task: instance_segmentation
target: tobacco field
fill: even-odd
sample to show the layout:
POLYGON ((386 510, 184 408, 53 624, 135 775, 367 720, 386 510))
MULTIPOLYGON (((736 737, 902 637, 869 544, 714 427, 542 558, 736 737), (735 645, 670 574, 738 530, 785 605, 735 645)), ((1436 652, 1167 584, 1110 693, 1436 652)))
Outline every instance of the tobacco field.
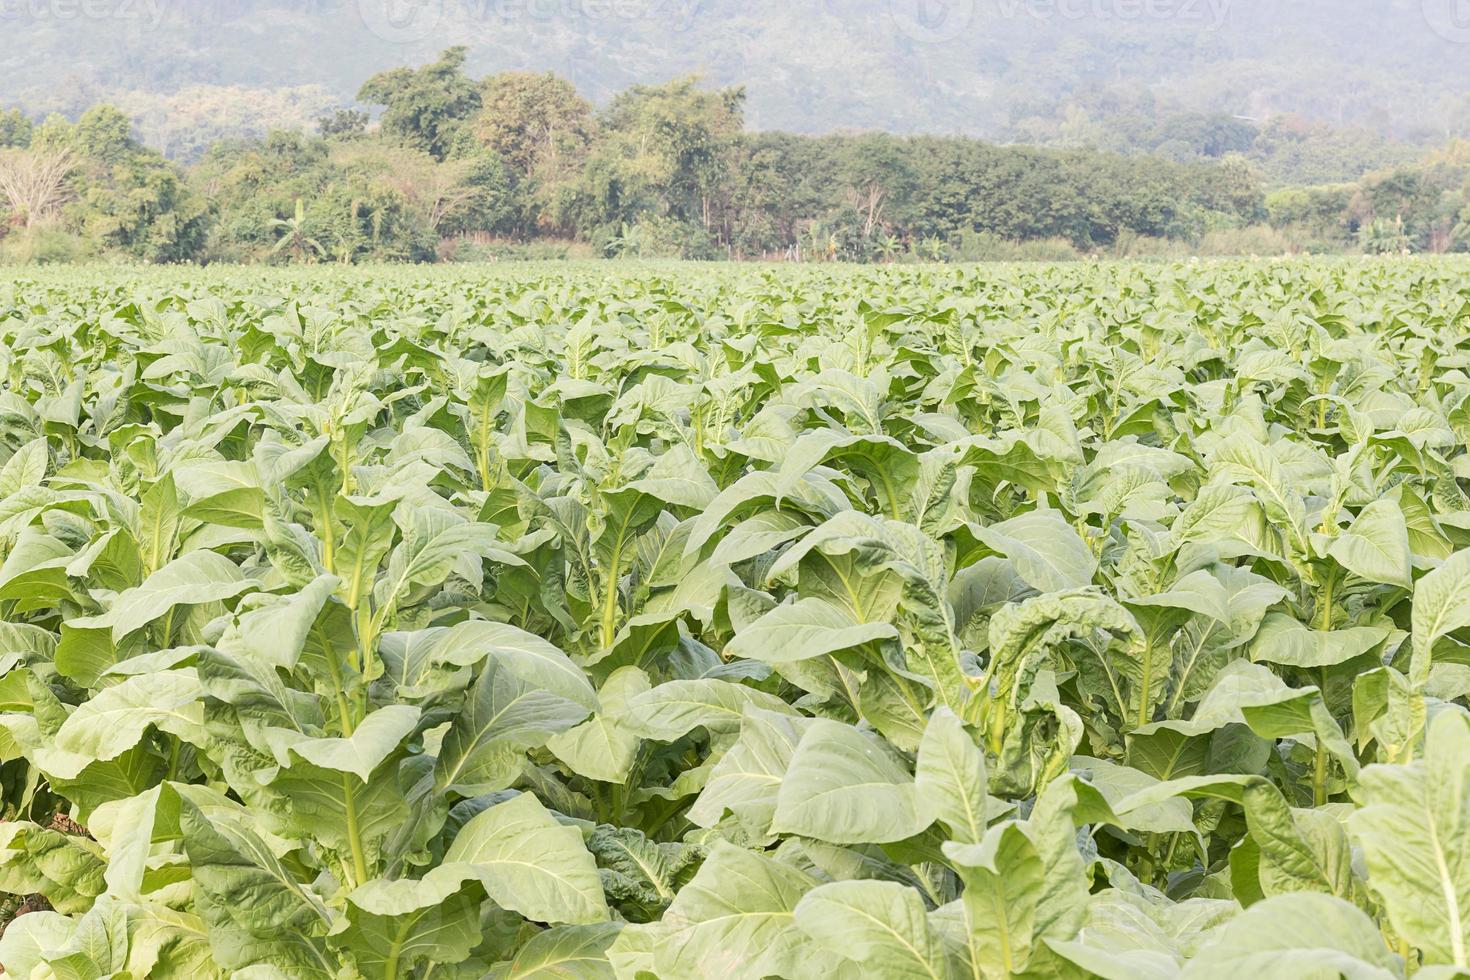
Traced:
POLYGON ((5 898, 4 975, 25 978, 564 978, 786 980, 1069 978, 1449 978, 1470 971, 1470 263, 1448 260, 964 267, 533 266, 499 269, 41 271, 0 277, 0 886, 5 898))

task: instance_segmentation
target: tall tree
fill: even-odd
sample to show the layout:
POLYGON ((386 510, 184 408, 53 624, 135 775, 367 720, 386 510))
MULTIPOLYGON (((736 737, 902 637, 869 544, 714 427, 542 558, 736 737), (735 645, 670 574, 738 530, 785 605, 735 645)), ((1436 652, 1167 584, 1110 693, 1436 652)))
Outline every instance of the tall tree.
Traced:
POLYGON ((59 118, 48 119, 33 135, 33 151, 66 151, 75 163, 67 185, 75 192, 62 213, 68 230, 83 235, 100 246, 145 261, 176 262, 192 259, 202 246, 207 229, 207 211, 204 202, 191 193, 179 169, 154 150, 142 145, 133 135, 129 118, 114 106, 100 105, 88 110, 73 124, 59 118))
POLYGON ((603 137, 595 155, 602 157, 600 167, 621 193, 617 202, 624 211, 648 209, 656 214, 710 231, 714 228, 722 190, 734 160, 736 144, 743 126, 744 89, 707 90, 699 87, 695 78, 685 78, 657 86, 636 86, 617 95, 602 116, 603 137))
POLYGON ((410 147, 422 150, 442 161, 450 156, 465 125, 481 107, 480 89, 462 70, 467 54, 466 47, 454 47, 445 51, 437 62, 418 69, 402 67, 379 73, 368 80, 358 93, 358 100, 367 104, 385 106, 380 125, 384 134, 410 147))
POLYGON ((0 148, 23 148, 30 146, 34 125, 32 120, 17 108, 0 112, 0 148))
POLYGON ((861 224, 863 239, 871 239, 885 223, 892 211, 906 204, 915 184, 911 160, 912 154, 899 139, 885 134, 868 134, 843 141, 839 158, 839 173, 845 200, 856 213, 861 224))
POLYGON ((567 199, 586 161, 596 128, 593 107, 568 81, 550 73, 507 72, 488 77, 481 85, 482 108, 472 123, 473 132, 483 146, 497 154, 504 163, 514 186, 518 231, 523 235, 540 230, 556 232, 565 231, 567 199))

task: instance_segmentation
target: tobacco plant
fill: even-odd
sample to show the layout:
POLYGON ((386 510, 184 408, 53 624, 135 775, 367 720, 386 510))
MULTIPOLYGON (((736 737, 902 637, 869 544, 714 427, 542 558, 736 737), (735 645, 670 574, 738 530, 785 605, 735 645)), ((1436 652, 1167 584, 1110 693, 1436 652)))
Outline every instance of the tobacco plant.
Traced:
POLYGON ((15 977, 719 978, 1450 977, 1470 971, 1470 266, 1433 262, 781 270, 728 267, 547 267, 518 272, 74 271, 0 280, 0 888, 26 906, 0 939, 0 966, 15 977))

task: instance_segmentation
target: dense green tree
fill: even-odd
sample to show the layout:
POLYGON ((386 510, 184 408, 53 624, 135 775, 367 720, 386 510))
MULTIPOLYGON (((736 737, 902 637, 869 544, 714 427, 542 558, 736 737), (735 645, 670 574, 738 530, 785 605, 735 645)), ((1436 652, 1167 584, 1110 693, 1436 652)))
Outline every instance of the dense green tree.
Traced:
POLYGON ((1348 245, 1357 233, 1358 221, 1349 211, 1356 188, 1351 183, 1310 187, 1295 187, 1278 189, 1267 195, 1266 202, 1269 223, 1273 228, 1294 230, 1306 235, 1310 241, 1322 248, 1340 247, 1348 245))
POLYGON ((546 168, 560 170, 565 164, 578 165, 592 139, 595 126, 593 105, 579 94, 571 83, 551 73, 504 72, 487 78, 481 84, 481 109, 472 122, 475 135, 504 160, 508 168, 519 178, 531 177, 546 168))
POLYGON ((828 142, 784 133, 755 133, 742 135, 735 143, 734 160, 719 230, 722 237, 738 256, 777 256, 792 251, 810 225, 820 220, 832 206, 825 168, 829 165, 828 142))
POLYGON ((445 51, 437 62, 418 69, 400 67, 375 75, 364 84, 358 94, 358 100, 367 104, 385 106, 379 123, 385 135, 413 148, 422 150, 440 160, 446 159, 454 149, 461 130, 481 107, 480 89, 462 70, 467 54, 466 47, 454 47, 445 51))
MULTIPOLYGON (((425 152, 394 144, 371 141, 329 141, 279 132, 264 140, 218 146, 196 171, 196 182, 210 190, 216 221, 210 252, 213 258, 247 260, 271 257, 284 222, 293 222, 300 236, 320 243, 322 252, 339 261, 428 261, 434 259, 441 236, 460 228, 464 219, 477 226, 496 221, 498 167, 489 178, 478 172, 475 160, 438 161, 425 152), (297 217, 297 201, 302 201, 302 213, 297 217)), ((289 249, 277 259, 307 257, 301 249, 289 249)))
POLYGON ((589 158, 584 189, 591 200, 591 209, 603 213, 593 224, 599 231, 653 217, 667 218, 708 235, 716 229, 723 187, 734 163, 736 144, 742 128, 744 92, 739 89, 712 91, 699 88, 695 79, 687 78, 659 86, 636 86, 617 95, 601 116, 601 137, 589 158))
POLYGON ((1316 185, 1349 182, 1382 169, 1411 162, 1421 151, 1409 145, 1383 137, 1365 128, 1335 128, 1309 122, 1297 117, 1283 116, 1267 122, 1259 131, 1250 154, 1267 182, 1274 185, 1316 185))
POLYGON ((519 238, 539 232, 568 233, 567 216, 596 131, 594 108, 569 82, 551 73, 506 72, 486 78, 481 85, 481 108, 470 125, 476 139, 503 162, 511 191, 514 229, 519 238))
MULTIPOLYGON (((1333 144, 1320 129, 1282 120, 1262 129, 1215 113, 1164 113, 1157 105, 1104 88, 1077 103, 1053 131, 1036 133, 1058 147, 1001 146, 963 137, 909 137, 880 133, 815 137, 744 131, 742 89, 708 89, 693 78, 627 89, 599 110, 556 75, 506 72, 476 82, 464 73, 466 51, 455 47, 428 66, 381 73, 363 87, 363 100, 384 107, 377 128, 357 109, 344 109, 318 120, 319 137, 293 131, 218 143, 185 172, 141 144, 125 111, 106 106, 36 124, 17 112, 0 113, 0 150, 16 175, 38 160, 60 161, 62 180, 34 204, 8 194, 0 233, 71 237, 56 254, 105 254, 154 261, 429 261, 493 239, 577 239, 609 254, 893 261, 901 257, 1075 254, 1079 251, 1206 247, 1207 236, 1233 235, 1238 248, 1380 248, 1403 237, 1414 250, 1470 249, 1470 144, 1454 144, 1423 159, 1398 159, 1335 187, 1274 190, 1262 159, 1288 152, 1329 155, 1333 144), (1041 242, 1029 253, 1014 245, 1041 242)), ((1353 168, 1371 159, 1348 144, 1342 150, 1353 168)))
POLYGON ((365 134, 371 120, 368 114, 359 110, 339 108, 329 115, 321 117, 317 120, 318 133, 325 138, 355 138, 365 134))
POLYGON ((130 120, 119 109, 103 105, 88 110, 74 124, 55 116, 36 128, 31 140, 35 149, 66 152, 70 158, 69 201, 61 210, 64 229, 92 242, 98 248, 148 262, 184 262, 198 256, 207 235, 207 211, 203 201, 192 194, 180 170, 154 150, 143 146, 133 135, 130 120))
POLYGON ((14 108, 0 112, 0 148, 24 148, 30 145, 34 128, 34 122, 19 110, 14 108))
POLYGON ((841 141, 837 146, 837 176, 842 186, 842 195, 861 227, 864 242, 872 242, 881 230, 891 227, 901 219, 903 211, 908 205, 916 183, 911 152, 900 139, 886 134, 868 134, 841 141))

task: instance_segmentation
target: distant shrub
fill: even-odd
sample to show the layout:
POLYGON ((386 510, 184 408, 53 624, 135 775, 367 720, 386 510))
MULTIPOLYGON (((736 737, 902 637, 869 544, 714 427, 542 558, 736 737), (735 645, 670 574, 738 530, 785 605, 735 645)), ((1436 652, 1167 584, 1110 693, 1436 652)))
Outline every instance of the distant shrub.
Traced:
POLYGON ((1188 242, 1164 237, 1140 235, 1126 231, 1121 232, 1107 253, 1108 257, 1120 259, 1180 259, 1187 258, 1195 254, 1195 250, 1188 242))
POLYGON ((612 257, 710 260, 724 257, 723 251, 708 230, 698 225, 681 221, 668 216, 658 216, 641 220, 624 229, 623 233, 609 242, 605 252, 612 257))
POLYGON ((467 236, 460 238, 447 240, 441 244, 438 255, 441 261, 460 263, 544 262, 595 258, 596 252, 585 243, 563 240, 541 240, 525 242, 481 236, 467 236))
POLYGON ((66 263, 82 261, 95 256, 94 247, 90 242, 54 226, 39 225, 28 228, 15 229, 0 242, 0 264, 37 265, 66 263))
POLYGON ((963 235, 951 251, 950 258, 958 261, 979 262, 1005 262, 1022 261, 1051 262, 1080 260, 1083 256, 1073 244, 1066 239, 1057 237, 1022 241, 1011 241, 989 232, 973 232, 963 235))
POLYGON ((1197 254, 1205 256, 1277 256, 1301 252, 1305 247, 1290 232, 1267 225, 1252 225, 1240 228, 1208 232, 1201 239, 1195 250, 1197 254))

